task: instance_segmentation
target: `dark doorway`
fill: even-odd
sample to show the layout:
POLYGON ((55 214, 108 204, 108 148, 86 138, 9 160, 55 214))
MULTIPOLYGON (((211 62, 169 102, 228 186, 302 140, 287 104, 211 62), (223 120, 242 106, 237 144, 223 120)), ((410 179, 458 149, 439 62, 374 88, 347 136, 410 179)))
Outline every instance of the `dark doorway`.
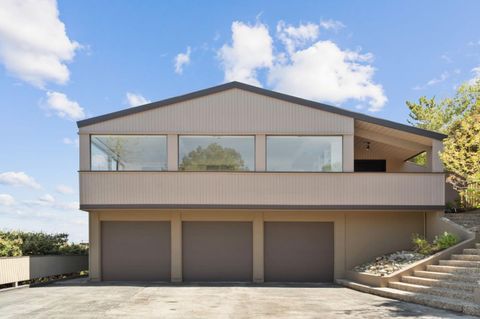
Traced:
POLYGON ((354 160, 354 171, 357 172, 386 172, 386 160, 354 160))

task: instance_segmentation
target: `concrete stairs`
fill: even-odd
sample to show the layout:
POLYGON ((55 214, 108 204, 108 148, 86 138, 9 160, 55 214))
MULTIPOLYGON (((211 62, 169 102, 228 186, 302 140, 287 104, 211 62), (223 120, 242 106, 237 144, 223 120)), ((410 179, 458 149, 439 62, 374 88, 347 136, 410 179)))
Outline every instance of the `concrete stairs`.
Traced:
POLYGON ((402 276, 400 281, 389 283, 389 287, 383 289, 390 289, 392 294, 401 294, 410 293, 408 299, 414 302, 418 299, 419 303, 436 307, 458 311, 473 315, 480 315, 480 304, 474 302, 474 290, 480 287, 480 244, 476 244, 475 248, 468 249, 464 249, 462 254, 452 255, 449 260, 440 260, 437 265, 427 265, 426 270, 416 271, 411 275, 407 276, 402 276))
POLYGON ((474 290, 480 288, 480 244, 476 244, 475 248, 464 249, 462 254, 452 255, 449 260, 440 260, 437 265, 427 265, 425 270, 419 270, 410 275, 402 276, 399 281, 390 282, 388 287, 383 288, 379 288, 362 285, 351 281, 341 281, 340 283, 355 289, 394 299, 421 304, 438 308, 462 312, 466 314, 480 316, 480 303, 475 301, 474 290))

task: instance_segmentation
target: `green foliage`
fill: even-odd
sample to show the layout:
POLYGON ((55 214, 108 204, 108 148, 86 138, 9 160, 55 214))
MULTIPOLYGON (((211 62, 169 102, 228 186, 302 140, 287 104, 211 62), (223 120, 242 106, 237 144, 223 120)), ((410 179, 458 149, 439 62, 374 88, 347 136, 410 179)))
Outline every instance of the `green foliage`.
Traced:
POLYGON ((480 81, 472 84, 466 83, 460 86, 453 98, 446 98, 437 102, 436 97, 428 98, 424 96, 416 102, 411 102, 407 101, 406 103, 410 111, 408 122, 417 127, 443 133, 448 133, 452 124, 462 118, 474 108, 479 106, 480 100, 480 81))
POLYGON ((412 243, 414 247, 414 251, 423 255, 430 255, 435 252, 435 247, 431 244, 423 237, 417 234, 413 234, 412 237, 412 243))
POLYGON ((241 154, 232 148, 225 148, 217 143, 213 143, 204 148, 200 146, 198 147, 183 158, 179 166, 179 170, 198 171, 242 171, 247 170, 247 168, 241 154))
POLYGON ((426 239, 422 236, 415 234, 412 235, 412 243, 414 247, 413 250, 418 253, 425 255, 430 255, 437 252, 448 248, 458 243, 458 238, 453 233, 445 232, 439 236, 435 236, 433 243, 431 243, 426 239))
POLYGON ((0 257, 7 257, 20 256, 22 255, 21 246, 22 242, 20 238, 13 239, 0 237, 0 257))
POLYGON ((423 152, 415 156, 408 160, 409 161, 416 164, 420 166, 426 166, 427 160, 426 156, 426 152, 423 152))
POLYGON ((48 234, 41 232, 4 231, 0 231, 0 256, 19 256, 24 255, 28 256, 41 255, 84 255, 88 254, 88 244, 78 244, 68 243, 68 234, 48 234), (4 249, 1 247, 7 247, 4 249))
POLYGON ((441 158, 447 171, 454 173, 447 179, 462 196, 466 196, 473 202, 480 202, 476 199, 480 199, 480 189, 474 186, 480 183, 480 105, 478 105, 473 109, 463 118, 454 123, 451 127, 448 138, 444 140, 444 150, 440 155, 441 158))
POLYGON ((457 236, 453 234, 446 232, 445 231, 442 235, 438 236, 435 237, 434 244, 437 248, 439 250, 441 250, 446 249, 457 244, 458 240, 457 236))

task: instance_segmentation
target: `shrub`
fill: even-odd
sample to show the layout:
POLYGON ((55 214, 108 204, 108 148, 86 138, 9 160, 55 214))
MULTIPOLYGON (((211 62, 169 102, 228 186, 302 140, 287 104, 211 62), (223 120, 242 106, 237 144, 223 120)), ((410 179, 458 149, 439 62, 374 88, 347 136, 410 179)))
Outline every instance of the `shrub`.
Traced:
POLYGON ((458 240, 457 236, 453 234, 446 232, 445 231, 442 235, 438 236, 436 236, 433 243, 434 243, 438 250, 441 250, 446 249, 457 244, 458 240))
MULTIPOLYGON (((10 243, 15 242, 20 251, 20 255, 17 250, 17 256, 26 255, 24 256, 45 255, 84 255, 88 254, 88 244, 74 244, 68 242, 68 234, 49 234, 42 232, 0 231, 0 240, 6 243, 3 246, 7 246, 6 242, 10 243)), ((0 256, 14 256, 12 252, 7 253, 6 247, 4 252, 0 243, 0 256)), ((9 247, 9 251, 13 250, 9 247)), ((9 244, 10 247, 13 244, 9 244)))
POLYGON ((21 246, 22 242, 20 238, 13 239, 5 238, 0 237, 0 257, 7 257, 20 256, 22 255, 21 246))
POLYGON ((435 247, 428 242, 425 238, 417 234, 413 234, 412 237, 412 243, 414 246, 414 251, 423 255, 429 255, 435 252, 435 247))

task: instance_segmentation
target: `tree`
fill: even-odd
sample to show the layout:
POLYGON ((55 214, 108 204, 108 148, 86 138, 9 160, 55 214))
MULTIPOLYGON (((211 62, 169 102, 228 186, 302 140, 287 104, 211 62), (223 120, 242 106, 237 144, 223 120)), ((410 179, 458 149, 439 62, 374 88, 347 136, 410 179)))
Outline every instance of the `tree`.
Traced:
POLYGON ((435 97, 429 98, 423 96, 416 102, 411 102, 407 101, 406 103, 410 111, 408 122, 414 126, 425 129, 435 131, 442 133, 448 133, 452 124, 462 118, 480 103, 480 79, 473 83, 465 83, 458 88, 454 97, 437 101, 435 97))
POLYGON ((217 143, 213 143, 204 148, 200 146, 198 147, 183 158, 179 166, 180 170, 199 171, 241 171, 248 170, 242 157, 235 149, 231 148, 223 147, 217 143))
POLYGON ((460 194, 464 196, 478 198, 480 195, 480 190, 468 186, 480 184, 480 105, 477 105, 461 119, 457 120, 450 128, 448 137, 444 142, 444 150, 440 155, 447 171, 453 173, 448 180, 460 194))

